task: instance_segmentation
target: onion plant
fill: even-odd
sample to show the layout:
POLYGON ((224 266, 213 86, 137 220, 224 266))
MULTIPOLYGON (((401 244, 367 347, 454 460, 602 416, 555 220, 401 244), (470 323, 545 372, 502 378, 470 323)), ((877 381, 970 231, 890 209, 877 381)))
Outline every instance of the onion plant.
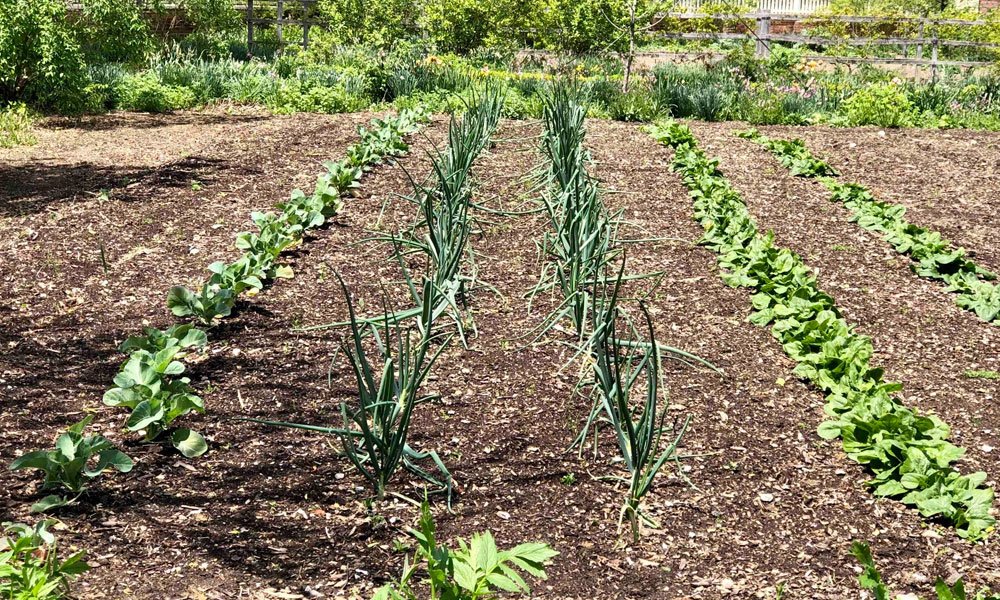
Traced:
POLYGON ((617 217, 609 212, 603 203, 598 186, 587 171, 586 165, 588 158, 583 145, 586 107, 576 89, 560 84, 544 99, 542 149, 548 165, 540 172, 543 204, 552 229, 545 234, 540 247, 542 253, 552 259, 544 268, 538 285, 532 290, 531 295, 556 287, 562 291, 564 300, 546 320, 542 333, 566 316, 570 318, 581 342, 586 334, 592 286, 606 267, 620 251, 615 242, 617 235, 617 217))
POLYGON ((660 360, 651 318, 644 304, 640 304, 646 327, 648 341, 641 340, 638 329, 618 306, 622 280, 620 271, 617 281, 602 287, 602 296, 592 305, 591 316, 594 329, 589 344, 594 376, 592 392, 595 405, 578 440, 582 441, 589 429, 599 423, 606 425, 614 434, 621 457, 628 471, 629 492, 620 514, 619 527, 625 519, 629 520, 634 541, 638 541, 640 520, 656 524, 639 510, 642 500, 652 487, 654 479, 665 462, 677 459, 676 450, 690 419, 685 422, 671 443, 661 451, 660 446, 664 431, 665 412, 658 411, 660 360), (645 393, 641 404, 635 398, 644 386, 645 393))
MULTIPOLYGON (((432 156, 432 173, 428 183, 413 182, 414 192, 408 199, 418 207, 418 219, 406 235, 379 236, 376 240, 392 243, 410 289, 414 308, 389 315, 360 321, 368 325, 387 320, 394 322, 411 319, 426 309, 436 316, 449 312, 457 325, 460 337, 465 338, 461 309, 467 301, 467 294, 475 283, 475 264, 468 243, 472 231, 471 221, 472 191, 471 170, 475 160, 489 144, 501 116, 503 89, 489 84, 470 102, 464 115, 452 118, 449 126, 447 147, 432 156), (404 257, 413 253, 426 255, 428 264, 428 279, 432 282, 436 304, 425 308, 428 296, 420 293, 405 265, 404 257)), ((333 323, 307 328, 319 329, 346 325, 348 323, 333 323)))
MULTIPOLYGON (((547 162, 537 175, 542 191, 542 200, 551 228, 545 235, 540 245, 541 253, 550 259, 543 268, 539 283, 528 293, 532 298, 539 293, 556 288, 563 293, 563 301, 545 318, 537 336, 541 336, 567 316, 574 326, 578 341, 585 350, 592 332, 589 320, 593 312, 596 289, 606 285, 605 273, 613 272, 612 263, 623 257, 625 245, 632 241, 620 239, 618 234, 622 212, 611 212, 603 202, 600 186, 587 170, 589 157, 584 147, 586 104, 582 91, 568 84, 555 85, 544 99, 542 149, 547 162)), ((676 359, 697 362, 718 371, 713 365, 694 355, 672 347, 662 346, 657 351, 670 353, 676 359)), ((620 281, 636 280, 654 277, 659 274, 626 275, 619 273, 620 281)))
POLYGON ((433 333, 434 307, 441 301, 432 280, 424 278, 422 282, 423 303, 414 324, 391 318, 387 309, 381 326, 358 320, 347 286, 341 281, 349 313, 350 340, 342 346, 356 380, 357 396, 355 401, 342 403, 340 407, 343 419, 343 427, 329 427, 283 422, 252 420, 261 423, 336 435, 341 439, 345 455, 370 484, 377 500, 383 499, 393 475, 402 467, 445 492, 450 500, 452 485, 451 475, 435 451, 418 452, 406 443, 414 409, 417 405, 436 398, 431 395, 421 395, 420 389, 435 362, 450 341, 450 337, 441 338, 433 333), (363 341, 369 337, 373 338, 381 370, 365 350, 363 341), (436 469, 436 473, 422 467, 417 463, 430 459, 436 469))
MULTIPOLYGON (((424 236, 411 235, 403 240, 404 246, 427 255, 430 266, 430 276, 444 301, 457 311, 459 304, 465 304, 467 291, 475 281, 474 262, 468 244, 471 231, 470 209, 472 196, 470 175, 473 162, 489 143, 498 122, 502 105, 502 89, 490 85, 469 107, 466 113, 458 119, 453 117, 449 127, 449 143, 446 149, 433 158, 433 183, 428 186, 417 185, 412 199, 419 205, 420 216, 416 229, 425 228, 424 236), (471 270, 463 269, 463 263, 472 265, 471 270)), ((456 313, 455 320, 462 334, 462 318, 456 313)))

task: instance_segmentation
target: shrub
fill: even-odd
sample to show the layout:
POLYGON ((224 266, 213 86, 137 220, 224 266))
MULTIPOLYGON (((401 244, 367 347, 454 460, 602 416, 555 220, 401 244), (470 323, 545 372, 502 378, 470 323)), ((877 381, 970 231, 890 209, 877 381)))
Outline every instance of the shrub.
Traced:
POLYGON ((897 85, 893 83, 877 83, 868 86, 854 93, 843 105, 849 124, 853 126, 872 125, 883 127, 902 127, 912 124, 914 113, 913 105, 903 90, 897 85))
POLYGON ((377 47, 393 46, 401 40, 413 34, 412 24, 416 22, 419 12, 415 3, 411 0, 375 0, 371 1, 357 0, 321 0, 319 4, 319 12, 329 25, 329 33, 322 32, 317 34, 316 41, 322 44, 370 44, 377 47))
POLYGON ((165 112, 193 107, 196 103, 195 93, 187 87, 179 86, 165 85, 151 72, 138 75, 131 75, 123 78, 119 85, 118 92, 118 106, 122 109, 156 113, 165 112))
POLYGON ((648 89, 637 86, 628 92, 620 95, 609 105, 608 109, 611 119, 634 122, 653 121, 657 116, 657 105, 648 89))
POLYGON ((77 37, 67 20, 65 4, 62 0, 4 0, 0 5, 0 76, 0 99, 11 101, 18 100, 37 104, 63 112, 79 112, 82 107, 81 93, 87 81, 84 59, 77 37))
POLYGON ((505 94, 502 110, 502 115, 507 118, 518 119, 541 118, 543 110, 543 103, 540 95, 536 93, 532 94, 526 94, 519 91, 515 88, 508 88, 505 94))
POLYGON ((32 145, 37 140, 31 132, 31 128, 34 119, 24 104, 16 104, 0 110, 0 148, 8 148, 21 145, 32 145))
POLYGON ((421 17, 421 26, 440 49, 451 52, 466 52, 481 47, 493 28, 495 13, 489 3, 476 0, 430 0, 424 5, 421 17))
POLYGON ((603 50, 621 50, 626 41, 614 24, 622 23, 624 12, 623 2, 615 0, 553 0, 550 7, 555 21, 545 28, 549 33, 544 34, 544 44, 552 48, 574 52, 583 52, 603 50))
POLYGON ((153 41, 149 27, 137 3, 133 0, 85 0, 82 16, 77 26, 83 50, 89 62, 107 62, 136 64, 142 61, 153 46, 153 41))
POLYGON ((367 107, 371 104, 368 99, 348 92, 342 85, 327 85, 313 81, 303 81, 294 79, 282 83, 274 97, 274 110, 279 113, 314 112, 331 114, 360 111, 367 107))
POLYGON ((211 56, 226 56, 231 53, 234 39, 238 37, 242 29, 241 17, 230 0, 184 0, 183 5, 189 21, 193 27, 193 31, 184 41, 185 46, 193 49, 199 54, 211 56))

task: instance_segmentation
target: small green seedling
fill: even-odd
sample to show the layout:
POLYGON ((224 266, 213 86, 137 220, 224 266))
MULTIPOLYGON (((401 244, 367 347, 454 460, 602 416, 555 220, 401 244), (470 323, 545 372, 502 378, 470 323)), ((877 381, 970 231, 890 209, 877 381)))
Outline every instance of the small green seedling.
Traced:
POLYGON ((59 560, 55 536, 48 530, 57 522, 51 518, 40 522, 33 527, 19 523, 3 523, 3 532, 0 536, 0 598, 22 600, 60 600, 68 590, 68 583, 71 578, 89 570, 89 565, 84 561, 85 552, 76 552, 64 560, 59 560))
POLYGON ((133 468, 133 462, 129 457, 115 448, 109 440, 99 435, 84 436, 84 431, 93 419, 93 415, 89 415, 59 436, 54 449, 29 452, 16 459, 10 466, 10 470, 37 469, 45 472, 45 478, 41 490, 61 489, 76 495, 72 499, 56 494, 47 496, 31 507, 31 512, 42 512, 70 504, 85 491, 91 481, 110 468, 126 474, 133 468))
POLYGON ((505 551, 498 550, 493 536, 489 531, 473 535, 470 541, 458 539, 459 549, 452 549, 439 545, 435 537, 436 529, 426 498, 421 507, 420 529, 409 531, 419 544, 412 561, 406 560, 402 576, 398 584, 385 586, 376 591, 373 600, 415 600, 419 597, 411 586, 411 581, 418 572, 425 570, 428 578, 429 600, 473 600, 496 597, 497 591, 525 594, 530 594, 530 588, 519 573, 519 569, 538 579, 546 579, 545 566, 559 553, 543 542, 525 543, 505 551))

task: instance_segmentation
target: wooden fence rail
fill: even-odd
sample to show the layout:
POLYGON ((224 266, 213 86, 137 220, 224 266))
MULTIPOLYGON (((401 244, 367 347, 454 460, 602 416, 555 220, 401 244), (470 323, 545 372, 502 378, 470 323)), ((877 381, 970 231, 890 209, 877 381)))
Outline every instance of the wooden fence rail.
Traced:
POLYGON ((917 18, 819 16, 807 19, 807 23, 817 25, 841 23, 900 24, 920 25, 917 37, 849 37, 841 38, 814 36, 792 33, 772 33, 772 23, 779 21, 802 22, 801 15, 774 13, 759 11, 747 14, 669 13, 659 16, 664 27, 669 24, 668 18, 684 21, 709 19, 722 22, 738 22, 744 30, 740 32, 685 32, 657 31, 658 38, 692 40, 718 40, 741 39, 755 40, 758 56, 770 56, 771 42, 784 42, 823 46, 900 46, 903 50, 903 57, 841 57, 825 55, 811 55, 806 58, 831 62, 893 64, 930 66, 933 78, 937 77, 938 67, 976 67, 994 64, 990 61, 968 61, 940 60, 938 51, 940 47, 1000 48, 1000 43, 943 38, 939 36, 938 26, 979 26, 992 25, 986 20, 972 20, 917 18), (908 57, 910 46, 916 46, 916 57, 908 57), (931 51, 931 58, 924 58, 923 50, 927 46, 931 51))

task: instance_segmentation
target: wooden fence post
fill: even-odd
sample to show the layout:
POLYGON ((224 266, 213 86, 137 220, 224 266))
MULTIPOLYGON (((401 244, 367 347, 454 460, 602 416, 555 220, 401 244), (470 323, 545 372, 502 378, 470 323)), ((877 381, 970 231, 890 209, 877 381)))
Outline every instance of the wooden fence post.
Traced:
POLYGON ((248 55, 253 56, 254 34, 253 5, 253 0, 246 0, 247 39, 247 45, 248 55))
POLYGON ((770 36, 771 19, 769 9, 758 12, 756 21, 757 25, 756 32, 756 55, 766 58, 770 55, 769 45, 766 43, 770 36))
POLYGON ((283 8, 283 0, 277 0, 276 19, 276 35, 278 46, 278 52, 280 53, 283 46, 283 16, 284 12, 283 8))
POLYGON ((938 32, 938 28, 934 25, 932 33, 932 55, 931 60, 932 80, 932 84, 937 82, 938 62, 938 49, 939 45, 938 32))
POLYGON ((311 21, 313 14, 313 0, 302 0, 303 13, 303 38, 302 42, 303 50, 307 50, 309 41, 309 32, 311 25, 311 21))
MULTIPOLYGON (((925 21, 921 19, 918 34, 918 38, 923 39, 925 31, 925 21)), ((916 53, 916 57, 922 59, 923 57, 923 42, 917 44, 916 53)))

